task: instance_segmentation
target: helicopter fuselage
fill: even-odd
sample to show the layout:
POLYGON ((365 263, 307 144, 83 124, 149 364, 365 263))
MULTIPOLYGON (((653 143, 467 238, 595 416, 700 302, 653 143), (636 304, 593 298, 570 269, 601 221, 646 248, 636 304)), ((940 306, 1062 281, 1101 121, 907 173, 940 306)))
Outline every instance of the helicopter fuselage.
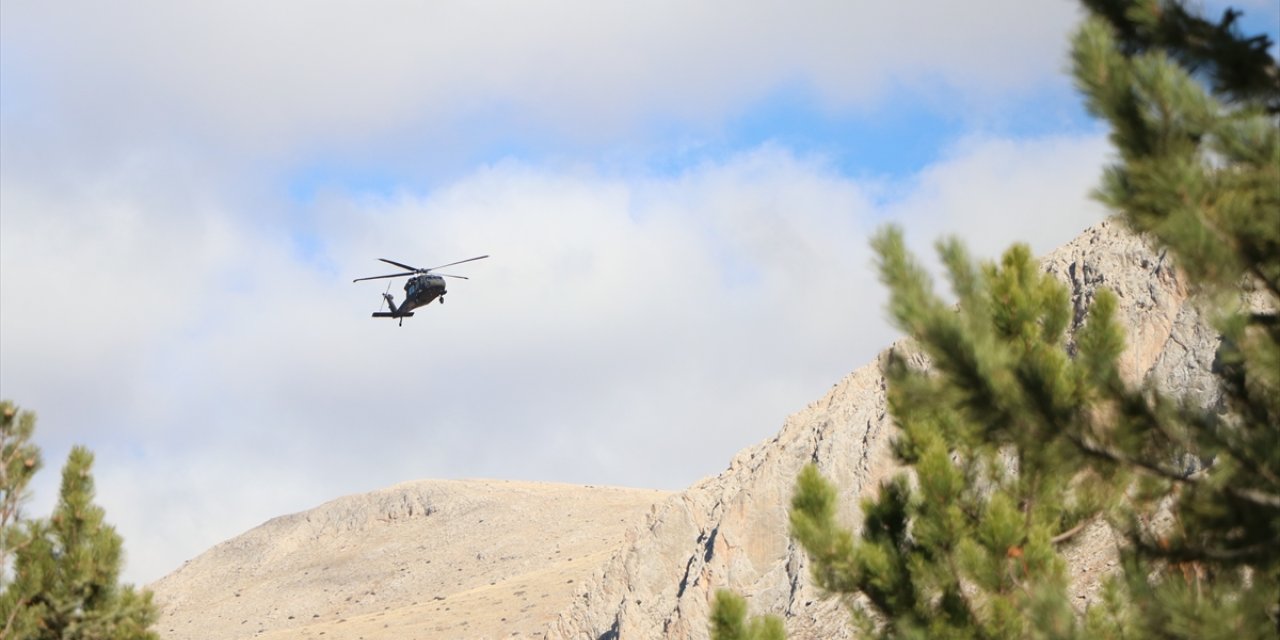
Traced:
POLYGON ((430 273, 435 269, 471 262, 489 257, 487 254, 427 269, 423 269, 384 258, 378 260, 406 270, 405 272, 359 278, 354 279, 353 282, 389 278, 409 277, 404 286, 405 298, 400 305, 396 304, 393 296, 389 292, 382 294, 389 311, 377 311, 371 315, 376 318, 399 318, 402 324, 404 318, 413 316, 413 310, 431 303, 438 298, 443 303, 443 296, 447 293, 444 277, 466 279, 466 276, 430 273))
POLYGON ((445 282, 441 276, 432 274, 421 274, 408 279, 405 284, 404 289, 406 297, 402 303, 392 312, 397 316, 403 315, 415 309, 426 305, 441 297, 447 292, 445 282))

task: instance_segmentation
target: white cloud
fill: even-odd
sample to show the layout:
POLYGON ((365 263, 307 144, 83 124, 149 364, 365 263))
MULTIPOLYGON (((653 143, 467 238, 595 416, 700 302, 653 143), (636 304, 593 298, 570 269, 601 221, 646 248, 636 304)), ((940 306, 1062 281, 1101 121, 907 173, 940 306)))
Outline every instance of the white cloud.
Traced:
POLYGON ((774 433, 783 420, 890 342, 866 237, 884 220, 901 223, 918 247, 954 230, 988 256, 1017 238, 1044 252, 1102 216, 1085 194, 1096 181, 1105 144, 1100 135, 1014 140, 975 134, 911 177, 849 178, 818 158, 767 145, 660 176, 610 169, 578 145, 624 154, 653 123, 676 122, 706 136, 781 88, 802 87, 824 108, 848 114, 875 108, 894 91, 950 102, 961 121, 1060 78, 1065 35, 1077 19, 1073 2, 877 3, 382 3, 285 1, 268 3, 1 3, 0 276, 0 394, 38 411, 46 464, 32 509, 47 512, 67 448, 77 441, 96 451, 101 502, 126 538, 129 580, 151 581, 208 546, 271 517, 346 494, 426 477, 493 477, 675 488, 722 469, 734 452, 774 433), (457 267, 446 305, 426 308, 402 327, 369 318, 386 284, 349 280, 385 272, 382 257, 427 267, 484 253, 493 258, 457 267), (289 201, 281 177, 336 155, 358 166, 363 160, 420 178, 431 190, 393 184, 380 195, 321 189, 308 204, 289 201), (469 159, 513 133, 547 142, 559 165, 509 161, 474 167, 469 159), (420 155, 461 157, 448 175, 422 170, 420 155))
MULTIPOLYGON (((83 441, 97 452, 102 502, 127 539, 131 580, 152 580, 210 545, 276 515, 346 494, 425 477, 495 477, 676 488, 721 470, 735 451, 773 434, 783 421, 890 342, 866 237, 880 221, 895 220, 923 243, 955 229, 987 253, 1021 237, 1041 251, 1064 241, 1102 215, 1085 197, 1096 178, 1105 144, 1099 136, 1018 141, 971 138, 886 198, 884 185, 844 177, 818 159, 769 146, 668 177, 601 175, 587 168, 555 169, 510 162, 481 168, 434 192, 377 198, 332 193, 308 211, 328 266, 296 260, 286 228, 263 223, 215 197, 191 203, 186 216, 174 217, 165 187, 171 170, 163 161, 147 166, 152 182, 123 181, 78 192, 32 190, 4 175, 0 326, 3 394, 39 411, 49 469, 37 489, 47 505, 68 442, 83 441), (385 272, 379 256, 427 267, 484 253, 493 257, 447 270, 472 278, 451 282, 446 305, 427 307, 402 327, 370 318, 385 284, 349 280, 385 272)), ((183 193, 217 193, 210 184, 183 193)))
POLYGON ((919 173, 905 187, 910 193, 886 208, 887 218, 903 221, 909 241, 922 258, 934 257, 933 243, 945 234, 963 238, 974 255, 996 259, 1014 238, 1027 243, 1036 254, 1043 254, 1103 217, 1103 207, 1088 198, 1100 179, 1102 163, 1111 149, 1104 135, 1082 136, 1055 135, 1032 139, 1014 139, 973 136, 960 141, 943 160, 919 173))
POLYGON ((588 1, 483 3, 311 2, 150 3, 7 3, 2 27, 10 106, 64 112, 89 127, 66 132, 78 144, 178 137, 284 154, 388 142, 411 131, 417 145, 451 139, 457 129, 516 128, 546 130, 559 137, 603 140, 658 118, 715 123, 723 116, 787 83, 810 85, 820 101, 834 110, 875 106, 889 87, 908 87, 930 96, 947 89, 977 103, 1053 80, 1063 66, 1063 42, 1076 17, 1075 6, 1064 0, 990 0, 962 5, 915 0, 908 2, 597 3, 588 1))

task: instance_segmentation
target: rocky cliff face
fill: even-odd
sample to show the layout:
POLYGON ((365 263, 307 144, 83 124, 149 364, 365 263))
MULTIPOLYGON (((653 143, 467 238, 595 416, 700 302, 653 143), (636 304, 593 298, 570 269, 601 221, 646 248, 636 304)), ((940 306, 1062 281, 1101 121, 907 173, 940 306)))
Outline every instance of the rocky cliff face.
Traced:
MULTIPOLYGON (((889 449, 892 433, 878 360, 848 375, 819 400, 788 418, 777 436, 737 454, 725 471, 676 495, 625 490, 478 484, 416 483, 334 502, 307 513, 279 519, 219 546, 153 586, 165 612, 159 629, 165 638, 316 637, 322 631, 349 638, 460 638, 535 637, 591 640, 707 637, 708 606, 717 588, 729 588, 747 596, 753 612, 783 615, 793 638, 849 638, 848 615, 842 602, 824 597, 808 582, 808 560, 788 535, 787 509, 796 475, 811 461, 848 496, 844 519, 858 526, 857 503, 897 470, 889 449), (511 540, 485 538, 511 526, 519 530, 511 540), (422 573, 415 581, 404 577, 405 571, 422 573)), ((1218 341, 1188 301, 1186 287, 1164 256, 1113 224, 1103 222, 1044 259, 1043 268, 1070 284, 1078 327, 1085 308, 1100 286, 1116 292, 1129 336, 1122 372, 1133 383, 1148 379, 1165 388, 1188 393, 1206 405, 1218 401, 1209 367, 1218 341)), ((1110 567, 1111 533, 1100 523, 1082 533, 1068 550, 1076 596, 1083 605, 1110 567)))

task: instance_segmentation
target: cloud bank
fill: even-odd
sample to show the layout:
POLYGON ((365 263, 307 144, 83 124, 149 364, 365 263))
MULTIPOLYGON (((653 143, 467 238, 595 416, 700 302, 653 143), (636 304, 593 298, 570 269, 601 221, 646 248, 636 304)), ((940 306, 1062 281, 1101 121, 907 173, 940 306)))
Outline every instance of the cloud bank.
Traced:
POLYGON ((216 202, 180 223, 136 200, 48 200, 4 184, 4 210, 44 213, 6 218, 3 323, 5 391, 41 412, 41 439, 56 450, 85 439, 99 454, 100 498, 131 544, 133 574, 153 579, 202 548, 273 516, 341 495, 424 477, 489 477, 676 488, 719 471, 735 451, 775 432, 784 416, 816 398, 843 374, 868 360, 895 336, 884 321, 866 238, 881 221, 895 220, 923 247, 942 233, 960 233, 987 256, 1022 238, 1044 251, 1103 216, 1086 198, 1106 145, 1096 136, 1025 141, 975 140, 906 181, 901 197, 883 200, 887 186, 843 177, 819 161, 767 147, 666 178, 630 179, 504 163, 482 168, 430 196, 331 197, 315 204, 314 233, 323 240, 324 261, 297 260, 293 239, 219 212, 216 202), (483 253, 494 257, 456 268, 471 279, 451 282, 446 305, 426 308, 402 327, 368 318, 380 301, 382 282, 350 283, 351 278, 386 272, 376 256, 428 266, 483 253))
POLYGON ((209 546, 272 517, 338 497, 417 478, 489 477, 678 489, 723 469, 735 452, 775 433, 783 421, 892 341, 866 240, 882 223, 899 223, 922 255, 940 234, 960 234, 978 254, 993 257, 1017 239, 1045 252, 1105 215, 1088 197, 1108 150, 1104 133, 1061 113, 1078 112, 1061 71, 1066 35, 1077 18, 1072 2, 972 2, 962 11, 934 3, 542 3, 86 3, 4 3, 0 26, 0 394, 40 413, 37 437, 47 456, 30 511, 48 512, 68 447, 83 442, 97 454, 98 499, 126 539, 128 580, 151 582, 209 546), (493 257, 457 267, 445 305, 425 308, 403 326, 370 319, 388 283, 350 280, 387 272, 378 257, 427 267, 482 254, 493 257), (886 112, 924 113, 931 120, 876 139, 936 150, 909 168, 877 166, 878 150, 852 134, 809 149, 790 144, 788 134, 875 130, 886 112), (759 107, 780 94, 803 103, 802 117, 786 123, 759 107), (864 162, 853 167, 836 156, 858 145, 864 162), (1012 117, 1031 100, 1045 110, 1012 117))
POLYGON ((69 144, 118 144, 151 138, 170 141, 174 129, 200 142, 278 156, 334 148, 346 150, 408 134, 417 142, 442 141, 452 146, 498 122, 502 131, 541 129, 560 139, 601 142, 660 120, 713 124, 785 83, 807 85, 826 110, 872 107, 892 89, 906 87, 933 94, 946 90, 978 104, 992 96, 1035 88, 1062 65, 1064 38, 1077 16, 1072 2, 988 0, 955 11, 925 0, 894 3, 780 2, 631 3, 605 4, 576 0, 542 3, 314 3, 296 0, 281 2, 164 3, 126 2, 8 3, 3 28, 7 81, 16 95, 5 108, 38 110, 71 126, 69 144))

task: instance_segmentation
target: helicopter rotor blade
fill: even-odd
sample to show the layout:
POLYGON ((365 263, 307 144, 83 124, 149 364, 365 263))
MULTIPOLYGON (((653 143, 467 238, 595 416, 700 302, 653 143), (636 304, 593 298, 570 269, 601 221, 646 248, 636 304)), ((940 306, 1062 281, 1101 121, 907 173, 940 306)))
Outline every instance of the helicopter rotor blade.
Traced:
POLYGON ((416 273, 419 272, 426 271, 421 269, 401 263, 384 258, 380 258, 379 260, 393 265, 398 267, 412 271, 416 273))
POLYGON ((455 278, 462 279, 469 279, 468 277, 464 276, 448 274, 432 274, 435 275, 445 277, 455 278))
MULTIPOLYGON (((424 270, 425 271, 432 271, 432 270, 451 266, 464 263, 481 259, 488 258, 489 254, 476 257, 443 265, 441 265, 424 270)), ((398 265, 403 267, 405 265, 398 265)))
POLYGON ((367 280, 400 277, 416 275, 417 271, 410 271, 410 272, 367 277, 354 279, 353 282, 357 282, 367 280))

